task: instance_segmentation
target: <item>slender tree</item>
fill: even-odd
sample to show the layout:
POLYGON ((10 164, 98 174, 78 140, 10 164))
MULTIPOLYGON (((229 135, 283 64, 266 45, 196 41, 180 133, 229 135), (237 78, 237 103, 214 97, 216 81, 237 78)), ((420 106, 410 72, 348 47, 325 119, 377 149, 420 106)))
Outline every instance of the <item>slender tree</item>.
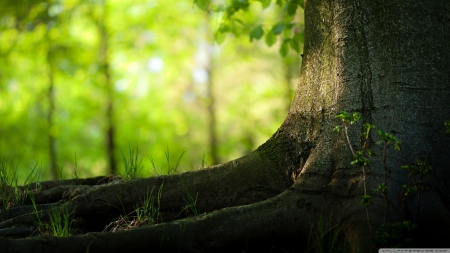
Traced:
POLYGON ((207 108, 208 120, 209 144, 209 148, 211 155, 212 160, 212 164, 218 164, 221 162, 218 153, 218 137, 216 133, 217 129, 216 102, 214 76, 214 58, 212 50, 213 50, 212 46, 213 42, 212 40, 213 36, 211 33, 212 28, 209 25, 210 21, 210 17, 209 12, 205 17, 206 32, 206 36, 208 40, 208 47, 207 51, 208 59, 206 68, 208 73, 207 88, 207 97, 209 101, 207 108))
POLYGON ((91 11, 91 17, 94 21, 97 28, 100 41, 99 44, 99 64, 101 67, 101 74, 103 77, 103 85, 105 93, 105 117, 106 121, 105 138, 105 145, 108 165, 107 165, 109 173, 113 174, 117 173, 117 165, 115 155, 116 144, 115 135, 116 130, 115 126, 116 122, 114 120, 114 89, 111 74, 109 58, 110 49, 109 44, 109 36, 106 21, 108 14, 108 10, 107 1, 102 1, 100 5, 100 14, 96 15, 91 11))
POLYGON ((48 35, 48 30, 46 36, 46 40, 48 44, 46 59, 48 71, 47 70, 48 76, 48 88, 47 92, 48 108, 47 114, 48 136, 50 169, 51 178, 58 179, 59 174, 58 176, 57 163, 56 140, 55 135, 55 125, 54 121, 55 105, 55 97, 54 95, 55 85, 54 81, 55 77, 54 64, 52 58, 52 44, 51 40, 48 35))

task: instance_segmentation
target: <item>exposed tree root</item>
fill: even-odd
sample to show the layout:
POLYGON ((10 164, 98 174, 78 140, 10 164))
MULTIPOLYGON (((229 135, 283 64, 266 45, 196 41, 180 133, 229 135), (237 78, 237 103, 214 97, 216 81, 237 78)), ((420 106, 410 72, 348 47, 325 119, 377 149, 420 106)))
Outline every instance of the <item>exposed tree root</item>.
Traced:
MULTIPOLYGON (((5 229, 11 233, 20 234, 14 227, 34 223, 38 214, 41 219, 47 219, 50 213, 55 211, 50 207, 55 207, 63 216, 62 209, 73 211, 73 218, 80 218, 88 223, 98 223, 96 229, 81 229, 87 232, 92 231, 100 231, 115 217, 133 212, 138 204, 150 193, 155 197, 157 191, 161 188, 162 194, 160 201, 159 212, 164 223, 160 225, 155 225, 151 231, 174 226, 170 221, 185 217, 190 213, 184 213, 189 203, 189 197, 195 196, 195 207, 202 213, 214 211, 228 207, 245 205, 262 201, 278 195, 293 184, 292 173, 298 166, 298 150, 287 143, 294 143, 283 139, 280 132, 276 141, 269 141, 250 155, 224 164, 186 173, 126 181, 119 180, 115 177, 101 177, 84 180, 66 180, 53 183, 49 182, 27 185, 24 189, 42 189, 42 191, 32 194, 28 193, 24 202, 34 202, 35 206, 31 205, 11 208, 7 210, 0 210, 10 218, 0 222, 0 229, 5 229)), ((182 221, 180 224, 192 224, 197 218, 182 221)), ((94 237, 104 238, 100 233, 94 237)), ((36 238, 38 244, 42 239, 36 238)))
MULTIPOLYGON (((205 252, 220 248, 232 246, 244 250, 262 246, 267 247, 267 243, 262 245, 260 239, 264 239, 270 244, 270 238, 278 240, 283 238, 291 243, 283 245, 291 250, 299 252, 304 250, 307 242, 301 239, 308 238, 311 223, 315 223, 320 214, 328 217, 330 208, 337 205, 342 205, 344 213, 348 211, 343 201, 349 201, 349 199, 329 198, 326 205, 321 205, 324 196, 319 196, 304 194, 294 188, 290 188, 281 194, 268 200, 249 205, 226 208, 217 211, 166 223, 111 233, 90 233, 66 238, 44 237, 10 240, 0 238, 1 252, 119 252, 168 251, 173 252, 179 250, 190 252, 205 252)), ((336 220, 340 214, 335 214, 336 220)))

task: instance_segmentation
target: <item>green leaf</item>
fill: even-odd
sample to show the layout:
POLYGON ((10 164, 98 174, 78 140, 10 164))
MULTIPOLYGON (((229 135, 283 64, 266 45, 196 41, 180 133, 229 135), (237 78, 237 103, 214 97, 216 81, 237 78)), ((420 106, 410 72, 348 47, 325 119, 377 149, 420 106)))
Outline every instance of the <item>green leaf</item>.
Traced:
POLYGON ((218 31, 222 32, 223 33, 227 32, 229 31, 229 27, 226 23, 222 23, 219 27, 218 31))
POLYGON ((281 7, 283 7, 285 2, 285 0, 277 0, 276 3, 278 5, 281 7))
POLYGON ((272 0, 259 0, 257 1, 261 2, 263 8, 266 8, 270 5, 271 1, 272 0))
POLYGON ((272 32, 274 31, 271 31, 267 33, 265 39, 265 43, 266 41, 267 46, 271 47, 276 41, 276 35, 272 32))
POLYGON ((280 34, 284 29, 284 23, 282 22, 278 22, 277 24, 273 26, 272 31, 272 32, 276 35, 280 34))
POLYGON ((243 24, 241 20, 237 19, 232 19, 231 22, 229 29, 230 33, 231 32, 237 37, 241 35, 243 31, 243 24))
POLYGON ((249 34, 250 40, 251 41, 252 41, 254 37, 257 41, 258 40, 263 36, 264 32, 264 30, 263 30, 261 25, 258 26, 252 29, 249 34))
POLYGON ((234 34, 237 37, 241 35, 242 33, 242 28, 237 26, 238 25, 232 25, 230 28, 230 32, 234 34))
POLYGON ((215 42, 220 45, 225 40, 226 36, 227 35, 219 30, 215 33, 214 38, 215 42))
POLYGON ((292 39, 288 42, 290 43, 290 47, 298 53, 300 52, 300 46, 298 42, 292 39))
POLYGON ((287 5, 287 11, 288 15, 293 16, 295 15, 297 8, 297 2, 295 1, 290 1, 287 5))
POLYGON ((235 8, 234 5, 232 5, 228 6, 225 10, 225 14, 224 17, 227 18, 231 18, 238 9, 235 8))
POLYGON ((231 6, 233 6, 233 8, 237 11, 241 9, 245 11, 247 11, 249 6, 250 5, 248 0, 233 0, 231 6))
POLYGON ((236 23, 238 23, 242 25, 244 25, 244 22, 242 20, 235 18, 233 18, 232 21, 236 23))
POLYGON ((289 51, 289 44, 288 46, 289 40, 284 40, 284 41, 281 46, 279 52, 282 57, 286 57, 288 55, 289 51))
POLYGON ((194 2, 197 6, 199 8, 204 11, 207 9, 210 3, 210 0, 194 0, 194 2))
POLYGON ((299 6, 302 6, 300 7, 304 9, 304 0, 299 0, 298 2, 299 6))

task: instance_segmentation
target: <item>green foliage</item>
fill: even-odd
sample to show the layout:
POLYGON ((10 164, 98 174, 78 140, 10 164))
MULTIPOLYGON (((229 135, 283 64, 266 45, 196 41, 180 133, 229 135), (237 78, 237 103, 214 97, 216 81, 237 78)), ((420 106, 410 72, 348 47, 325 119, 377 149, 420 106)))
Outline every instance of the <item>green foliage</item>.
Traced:
POLYGON ((370 163, 370 158, 372 155, 372 154, 371 150, 363 150, 361 151, 356 151, 351 162, 352 165, 368 167, 370 163))
POLYGON ((260 3, 258 4, 245 0, 232 0, 216 5, 212 4, 207 1, 194 1, 200 9, 221 13, 222 17, 221 23, 215 33, 214 38, 219 45, 225 40, 225 34, 230 32, 237 36, 244 32, 248 32, 250 41, 261 39, 265 33, 265 42, 270 47, 274 45, 277 40, 277 36, 281 37, 281 42, 279 52, 282 57, 287 57, 289 52, 289 48, 292 48, 297 54, 300 53, 304 38, 302 23, 297 20, 298 8, 303 8, 305 2, 299 0, 277 1, 275 5, 271 5, 271 1, 265 0, 256 1, 260 3), (254 13, 250 7, 260 4, 263 9, 277 10, 278 14, 278 21, 271 24, 265 24, 263 18, 258 17, 261 13, 254 13))
POLYGON ((377 142, 379 144, 384 143, 386 147, 390 147, 389 146, 393 141, 394 143, 395 150, 400 151, 401 149, 401 142, 394 136, 393 135, 383 131, 379 130, 378 129, 377 134, 381 140, 377 142))
POLYGON ((372 192, 375 193, 379 193, 383 195, 386 195, 387 193, 387 188, 388 188, 386 184, 382 183, 379 184, 377 189, 372 192))
POLYGON ((343 111, 341 112, 334 117, 337 118, 341 119, 344 125, 348 125, 348 124, 352 125, 362 119, 363 119, 362 115, 361 114, 356 112, 352 114, 345 111, 343 111))
POLYGON ((408 176, 415 176, 417 175, 424 176, 428 174, 432 171, 433 167, 431 164, 431 160, 428 156, 423 156, 422 159, 417 159, 414 164, 406 165, 401 166, 401 169, 408 171, 408 176))
MULTIPOLYGON (((230 160, 246 154, 262 143, 275 131, 284 117, 287 103, 292 99, 281 86, 294 90, 296 79, 286 80, 284 71, 270 71, 289 67, 298 70, 299 61, 282 61, 275 50, 271 50, 261 43, 249 43, 247 36, 253 28, 260 26, 252 40, 269 38, 268 42, 278 47, 284 39, 301 32, 300 25, 289 34, 268 35, 273 25, 279 22, 280 7, 267 1, 229 1, 220 7, 211 1, 181 1, 175 5, 171 2, 138 0, 134 1, 24 1, 16 2, 7 0, 8 4, 1 2, 0 43, 0 112, 2 135, 0 146, 0 159, 20 161, 17 173, 21 182, 27 177, 29 168, 39 161, 43 179, 50 179, 49 166, 50 162, 49 135, 54 139, 58 176, 87 177, 108 173, 105 143, 107 125, 106 114, 108 95, 113 98, 112 116, 116 141, 114 155, 119 164, 123 159, 130 142, 139 146, 139 155, 153 154, 155 150, 170 144, 172 153, 178 154, 187 146, 190 151, 184 155, 179 170, 201 167, 199 158, 205 151, 210 157, 207 110, 210 100, 207 84, 210 79, 214 85, 213 95, 222 90, 228 90, 226 99, 217 99, 214 108, 220 112, 216 127, 219 157, 223 160, 230 160), (48 96, 50 80, 54 81, 54 100, 53 123, 48 122, 50 103, 48 96), (108 66, 100 59, 103 36, 108 40, 108 66), (200 71, 210 71, 207 81, 196 82, 192 76, 200 71), (228 33, 238 36, 219 46, 212 46, 213 34, 217 41, 224 41, 228 33), (106 88, 104 71, 107 66, 110 71, 111 88, 106 88), (210 64, 205 66, 195 62, 206 55, 210 64), (228 13, 235 11, 229 20, 222 17, 231 3, 228 13), (239 81, 228 73, 239 73, 239 81), (241 110, 249 106, 259 109, 241 110), (254 128, 255 122, 261 123, 259 128, 254 128), (204 14, 197 6, 209 12, 204 14), (237 128, 232 125, 239 123, 242 127, 237 128)), ((143 159, 141 176, 150 176, 152 165, 150 159, 143 159)), ((154 163, 161 164, 166 160, 164 155, 154 155, 154 163)))

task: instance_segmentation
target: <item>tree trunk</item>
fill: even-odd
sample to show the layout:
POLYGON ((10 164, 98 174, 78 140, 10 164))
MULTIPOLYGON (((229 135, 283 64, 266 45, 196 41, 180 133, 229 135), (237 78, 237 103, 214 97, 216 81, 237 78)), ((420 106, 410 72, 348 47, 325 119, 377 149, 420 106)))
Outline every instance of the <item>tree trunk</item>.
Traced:
POLYGON ((205 13, 204 17, 204 21, 205 37, 207 38, 206 43, 206 49, 201 46, 200 49, 205 50, 208 57, 206 61, 202 63, 202 67, 206 69, 208 76, 206 86, 206 99, 208 100, 207 105, 208 136, 209 140, 209 152, 211 156, 211 165, 221 164, 221 161, 219 156, 218 147, 217 125, 216 102, 215 88, 214 75, 215 63, 214 54, 214 50, 213 46, 214 42, 211 38, 215 37, 211 32, 212 28, 209 26, 211 17, 209 13, 205 13))
MULTIPOLYGON (((293 104, 285 121, 275 134, 254 152, 240 159, 201 170, 175 175, 80 188, 63 195, 64 205, 75 211, 75 217, 96 221, 115 210, 113 206, 122 206, 125 212, 133 211, 133 207, 150 189, 161 188, 160 210, 163 223, 113 233, 90 233, 66 238, 42 237, 23 239, 0 239, 0 252, 107 252, 156 250, 197 252, 238 251, 273 251, 280 249, 296 252, 304 251, 309 238, 320 238, 308 244, 319 252, 321 236, 334 231, 341 232, 348 244, 347 252, 375 252, 377 247, 376 233, 382 223, 410 220, 417 225, 413 245, 423 247, 449 247, 450 234, 449 189, 450 143, 448 136, 444 135, 444 121, 450 118, 450 112, 447 100, 450 96, 450 25, 450 2, 431 0, 418 2, 388 1, 381 4, 374 1, 331 1, 309 0, 305 3, 305 40, 301 76, 293 104), (392 134, 402 141, 402 152, 375 143, 380 139, 374 131, 362 138, 363 126, 359 120, 343 132, 334 131, 335 126, 343 123, 334 116, 343 110, 362 114, 364 121, 392 134), (423 168, 432 161, 433 169, 429 177, 411 176, 399 166, 408 165, 423 168), (374 152, 369 164, 351 165, 355 152, 370 149, 374 152), (368 195, 384 181, 387 185, 387 194, 372 194, 371 203, 365 207, 360 204, 362 195, 368 195), (195 205, 202 214, 185 218, 187 207, 192 207, 188 200, 189 193, 199 194, 195 205), (409 192, 402 185, 411 184, 413 179, 424 181, 419 192, 409 192)), ((0 223, 0 229, 30 221, 34 216, 25 214, 0 223)), ((49 213, 44 210, 42 218, 49 213)))
POLYGON ((102 3, 102 16, 97 22, 98 29, 100 38, 100 55, 99 59, 101 64, 104 77, 104 83, 106 99, 106 113, 105 117, 107 126, 106 127, 105 137, 106 147, 106 151, 108 163, 108 170, 111 175, 117 174, 117 164, 115 154, 116 145, 115 134, 114 107, 114 89, 111 74, 109 58, 109 38, 106 21, 108 13, 107 12, 107 3, 106 1, 102 3))
POLYGON ((47 31, 46 38, 48 43, 47 56, 46 58, 47 62, 49 83, 48 86, 47 97, 49 106, 47 114, 48 133, 49 155, 50 169, 50 173, 51 177, 55 180, 62 175, 58 175, 57 155, 56 148, 56 137, 55 139, 56 132, 56 128, 54 120, 55 106, 55 101, 54 92, 55 88, 54 77, 55 77, 54 72, 54 67, 52 59, 52 42, 47 31))

